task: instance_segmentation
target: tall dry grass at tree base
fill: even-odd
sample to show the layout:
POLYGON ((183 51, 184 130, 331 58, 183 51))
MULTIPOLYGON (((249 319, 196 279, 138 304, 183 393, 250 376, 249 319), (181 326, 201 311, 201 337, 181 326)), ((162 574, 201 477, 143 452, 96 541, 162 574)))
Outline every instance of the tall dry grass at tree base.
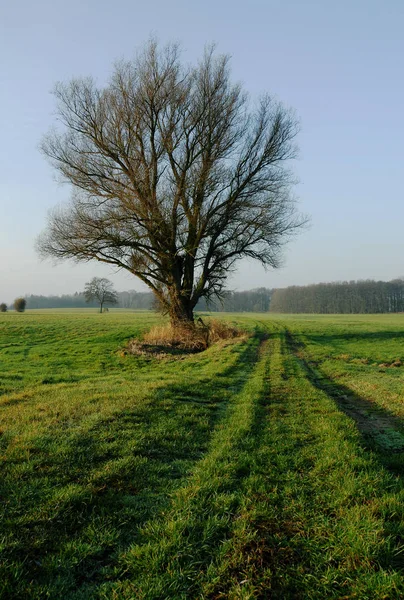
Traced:
POLYGON ((205 350, 210 346, 220 340, 232 339, 246 335, 242 331, 224 322, 212 319, 206 324, 199 318, 193 326, 174 327, 170 324, 152 327, 149 331, 144 334, 141 341, 137 340, 131 340, 128 346, 129 351, 136 354, 140 353, 157 352, 164 353, 164 349, 175 349, 179 351, 192 352, 199 352, 205 350))

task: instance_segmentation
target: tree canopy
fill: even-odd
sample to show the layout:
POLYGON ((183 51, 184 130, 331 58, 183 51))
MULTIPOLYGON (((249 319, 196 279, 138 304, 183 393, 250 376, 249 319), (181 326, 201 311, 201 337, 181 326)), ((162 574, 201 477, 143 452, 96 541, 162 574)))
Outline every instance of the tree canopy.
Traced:
POLYGON ((15 299, 13 305, 15 311, 18 312, 24 312, 26 307, 26 299, 22 297, 15 299))
POLYGON ((113 288, 112 282, 105 278, 94 277, 91 281, 86 283, 84 291, 84 296, 87 302, 90 302, 94 300, 98 301, 100 305, 100 312, 102 312, 104 304, 115 304, 118 302, 118 298, 117 294, 113 288))
POLYGON ((294 180, 287 164, 296 156, 295 138, 298 131, 297 121, 292 112, 270 96, 265 94, 254 106, 240 84, 231 82, 228 56, 217 56, 211 47, 195 66, 183 66, 178 45, 170 44, 163 48, 151 40, 133 61, 117 63, 108 84, 100 89, 90 77, 57 84, 54 92, 58 102, 58 116, 63 128, 52 132, 43 140, 42 149, 62 178, 73 186, 73 195, 70 204, 51 212, 47 229, 38 241, 42 256, 83 261, 97 260, 127 270, 142 280, 155 294, 161 307, 169 313, 173 323, 193 320, 193 310, 199 299, 221 294, 227 277, 239 259, 246 257, 258 260, 266 267, 279 267, 281 247, 305 221, 297 212, 291 191, 294 180))

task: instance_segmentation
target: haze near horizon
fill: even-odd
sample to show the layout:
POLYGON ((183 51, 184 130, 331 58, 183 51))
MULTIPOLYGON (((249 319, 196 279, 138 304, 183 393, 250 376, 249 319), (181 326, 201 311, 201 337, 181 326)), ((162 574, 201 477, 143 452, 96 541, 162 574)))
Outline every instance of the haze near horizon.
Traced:
POLYGON ((340 3, 253 1, 248 5, 208 1, 198 6, 176 1, 168 5, 160 1, 139 7, 126 0, 115 6, 103 1, 61 3, 41 0, 34 4, 26 1, 4 7, 0 28, 2 63, 1 128, 2 134, 0 194, 1 209, 0 248, 3 258, 0 268, 0 301, 10 302, 19 295, 72 293, 83 289, 85 282, 94 276, 107 276, 118 290, 144 288, 136 278, 93 263, 86 265, 41 263, 34 251, 34 240, 45 227, 47 210, 70 197, 70 187, 56 184, 52 170, 37 149, 42 137, 54 124, 54 97, 49 93, 57 81, 69 81, 72 77, 93 75, 101 85, 107 80, 115 60, 129 57, 153 34, 163 43, 178 39, 182 44, 184 62, 196 62, 206 43, 215 42, 219 52, 230 54, 234 81, 240 80, 253 98, 268 91, 297 112, 303 129, 298 137, 300 156, 294 167, 300 182, 296 189, 300 210, 311 215, 311 227, 288 245, 283 269, 265 272, 258 264, 244 261, 229 282, 229 288, 238 289, 308 284, 313 282, 372 278, 387 280, 403 275, 404 246, 401 231, 404 209, 400 193, 400 172, 404 156, 401 141, 404 125, 402 113, 404 86, 400 77, 403 49, 404 5, 399 1, 340 3))

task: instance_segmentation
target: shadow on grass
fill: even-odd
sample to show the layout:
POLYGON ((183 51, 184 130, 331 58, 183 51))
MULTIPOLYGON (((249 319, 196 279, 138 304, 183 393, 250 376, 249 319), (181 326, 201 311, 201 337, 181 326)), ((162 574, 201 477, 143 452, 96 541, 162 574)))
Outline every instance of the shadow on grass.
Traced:
POLYGON ((161 514, 170 503, 171 494, 189 474, 193 466, 206 452, 214 429, 224 415, 224 408, 232 395, 239 392, 253 370, 258 354, 257 346, 247 343, 231 366, 215 374, 213 387, 211 379, 198 377, 197 371, 191 382, 158 388, 145 403, 116 413, 104 420, 98 421, 90 431, 68 435, 56 425, 51 433, 41 438, 30 451, 36 466, 18 482, 19 493, 15 496, 12 482, 2 490, 8 505, 4 530, 10 541, 5 550, 8 567, 3 571, 0 597, 37 598, 39 591, 50 598, 69 597, 82 588, 88 590, 86 597, 93 598, 99 583, 126 578, 118 559, 123 550, 139 540, 139 530, 145 522, 161 514), (60 437, 59 450, 55 452, 55 441, 60 437), (55 499, 53 492, 60 490, 55 499), (19 573, 17 579, 12 572, 19 573))
POLYGON ((314 387, 326 393, 346 415, 353 419, 362 437, 363 444, 366 449, 371 449, 377 456, 382 465, 395 473, 404 477, 404 422, 393 413, 376 405, 371 401, 359 395, 348 387, 331 379, 321 370, 316 362, 309 359, 304 352, 306 347, 304 343, 292 335, 290 331, 286 330, 286 344, 297 358, 303 367, 308 379, 314 387))
MULTIPOLYGON (((269 380, 265 373, 263 389, 258 380, 253 395, 239 398, 235 410, 223 424, 211 450, 215 457, 214 462, 209 461, 203 465, 203 470, 183 490, 182 500, 174 504, 167 526, 161 523, 147 541, 148 549, 140 565, 131 564, 135 577, 139 575, 139 597, 150 598, 164 597, 150 591, 155 585, 162 590, 166 581, 167 589, 164 598, 211 598, 226 597, 228 582, 219 581, 208 594, 202 590, 201 583, 220 555, 223 545, 231 540, 234 533, 234 526, 239 510, 246 478, 254 472, 257 452, 261 445, 261 433, 266 425, 266 413, 269 396, 269 380), (142 578, 142 571, 149 566, 147 576, 142 578), (167 579, 167 572, 172 572, 172 579, 167 579), (243 417, 240 421, 240 410, 243 417)), ((263 343, 267 337, 264 331, 256 335, 261 342, 258 352, 259 357, 265 349, 263 343)), ((239 393, 242 388, 234 389, 234 375, 231 376, 232 392, 239 393)), ((255 363, 249 373, 254 379, 257 375, 252 373, 255 363)), ((188 402, 187 397, 181 397, 182 401, 188 402)), ((246 384, 250 385, 251 379, 246 384)))
MULTIPOLYGON (((249 572, 249 579, 256 580, 257 593, 253 597, 262 598, 296 599, 309 597, 318 598, 325 597, 324 589, 313 579, 308 588, 303 573, 313 572, 313 561, 321 561, 316 555, 322 550, 314 545, 315 530, 310 530, 310 525, 295 517, 294 508, 290 509, 290 490, 285 495, 284 490, 290 487, 289 480, 284 478, 285 458, 290 457, 289 467, 300 473, 304 464, 299 458, 297 470, 295 461, 300 452, 290 439, 286 439, 286 447, 275 453, 265 471, 273 476, 271 486, 277 488, 276 510, 267 510, 271 495, 268 491, 250 495, 253 508, 250 528, 255 531, 255 536, 238 549, 241 560, 217 582, 214 592, 206 598, 226 597, 234 581, 240 578, 240 573, 249 572), (260 503, 265 507, 260 514, 260 503)), ((375 408, 372 403, 352 393, 348 388, 335 384, 302 356, 304 345, 287 332, 286 336, 280 334, 282 356, 292 355, 299 360, 284 361, 282 378, 286 380, 301 374, 301 366, 312 385, 324 392, 335 401, 338 407, 355 421, 362 436, 364 447, 372 449, 378 460, 375 465, 376 471, 379 463, 398 474, 404 475, 403 465, 404 437, 398 432, 404 426, 398 417, 386 411, 377 411, 377 418, 372 416, 375 408), (377 435, 381 433, 381 418, 387 440, 391 439, 393 428, 400 439, 400 445, 394 440, 395 449, 383 446, 383 440, 377 435)), ((375 561, 375 572, 381 567, 390 573, 401 573, 404 566, 400 550, 402 546, 402 529, 399 516, 384 515, 383 534, 391 546, 388 551, 380 550, 375 561)), ((257 409, 254 430, 255 445, 250 450, 259 453, 260 440, 265 439, 264 431, 268 426, 267 410, 271 407, 270 420, 281 419, 288 413, 288 408, 282 408, 283 400, 277 391, 274 395, 271 389, 271 378, 269 374, 265 393, 257 409)), ((348 598, 348 585, 344 577, 334 584, 332 598, 348 598)), ((306 485, 306 497, 312 502, 311 478, 302 479, 300 486, 306 485)), ((351 572, 352 590, 354 590, 356 573, 354 567, 351 572)), ((402 489, 403 482, 402 478, 396 480, 397 490, 402 489)), ((329 561, 324 561, 324 572, 330 567, 329 561)), ((309 433, 305 433, 304 443, 310 440, 309 433)), ((325 545, 324 556, 330 549, 325 545)), ((334 561, 340 560, 336 551, 334 561)), ((327 544, 324 539, 318 543, 327 544)), ((318 511, 322 510, 320 501, 318 511)), ((296 411, 296 402, 292 403, 296 411)), ((312 469, 308 463, 308 472, 312 469)), ((373 572, 369 568, 369 577, 373 572)), ((382 484, 379 489, 384 492, 382 484)))
POLYGON ((307 339, 315 343, 331 343, 336 340, 349 341, 358 340, 356 341, 381 342, 385 342, 395 340, 403 340, 404 336, 404 330, 400 331, 395 330, 385 331, 387 330, 377 331, 347 331, 345 330, 340 333, 336 332, 320 334, 312 333, 306 333, 307 339))
POLYGON ((154 358, 157 357, 162 357, 169 356, 180 357, 200 353, 207 349, 197 348, 188 348, 183 346, 177 345, 148 344, 145 343, 139 343, 131 348, 130 354, 154 358))

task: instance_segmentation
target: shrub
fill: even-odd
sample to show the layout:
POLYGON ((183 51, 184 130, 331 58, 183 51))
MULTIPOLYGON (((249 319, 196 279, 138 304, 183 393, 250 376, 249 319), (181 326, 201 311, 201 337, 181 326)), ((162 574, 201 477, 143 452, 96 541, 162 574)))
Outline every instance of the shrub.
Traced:
POLYGON ((6 312, 7 310, 7 305, 5 303, 1 303, 0 306, 0 312, 6 312))
POLYGON ((129 343, 128 350, 134 353, 151 353, 159 352, 163 354, 169 349, 175 349, 180 352, 199 352, 205 350, 212 344, 222 339, 226 339, 238 337, 245 334, 237 329, 222 321, 211 320, 206 325, 200 318, 193 326, 176 327, 174 329, 170 324, 154 327, 144 334, 142 341, 133 340, 129 343))
POLYGON ((14 310, 17 312, 24 312, 26 307, 26 299, 24 298, 17 298, 14 302, 14 310))

